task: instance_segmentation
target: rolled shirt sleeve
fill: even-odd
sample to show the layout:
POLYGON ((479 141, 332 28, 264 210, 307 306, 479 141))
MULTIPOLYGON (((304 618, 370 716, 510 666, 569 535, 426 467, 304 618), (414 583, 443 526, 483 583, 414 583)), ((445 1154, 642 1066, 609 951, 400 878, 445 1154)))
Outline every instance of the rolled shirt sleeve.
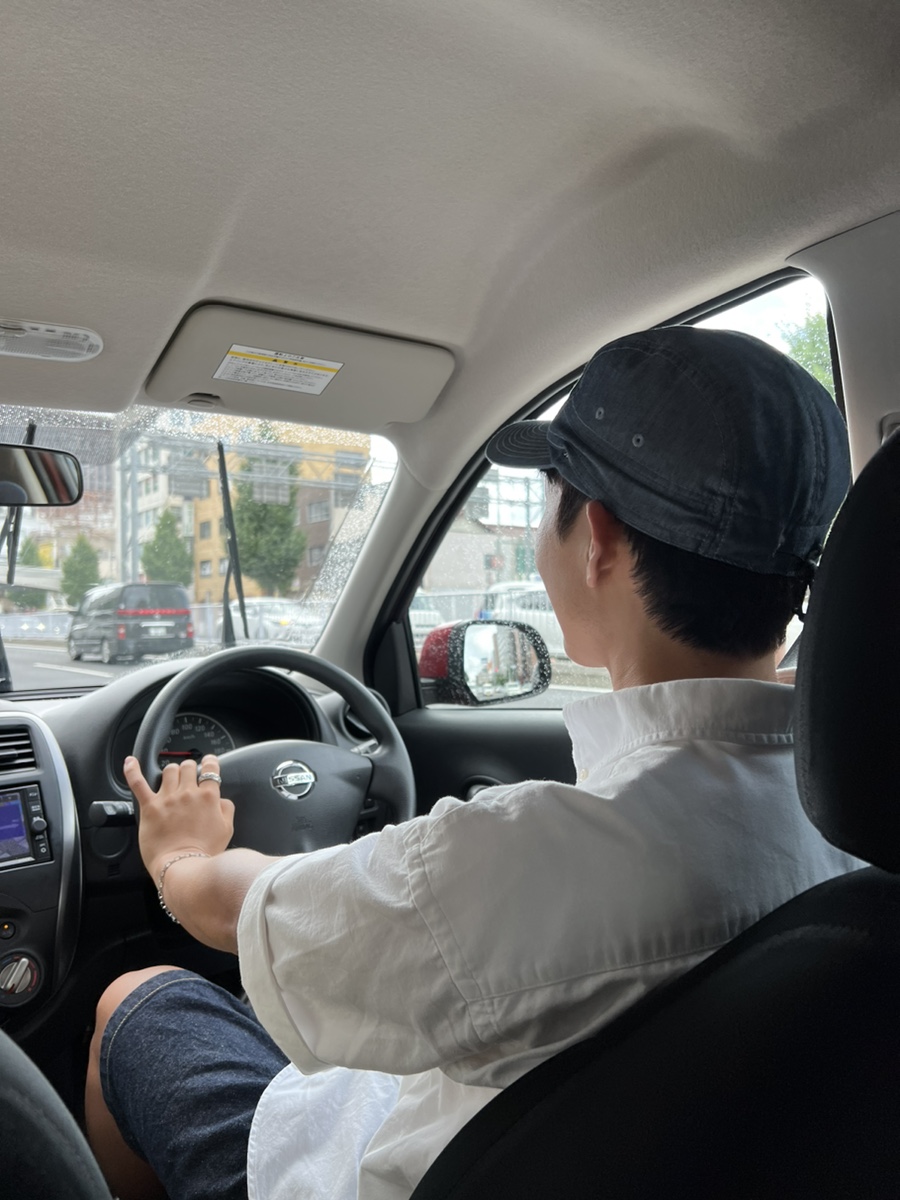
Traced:
POLYGON ((429 923, 427 881, 421 861, 421 841, 434 816, 387 829, 350 844, 283 859, 258 876, 245 898, 239 919, 238 940, 243 985, 260 1020, 297 1067, 308 1075, 335 1065, 409 1075, 467 1056, 481 1046, 464 998, 452 978, 429 923))

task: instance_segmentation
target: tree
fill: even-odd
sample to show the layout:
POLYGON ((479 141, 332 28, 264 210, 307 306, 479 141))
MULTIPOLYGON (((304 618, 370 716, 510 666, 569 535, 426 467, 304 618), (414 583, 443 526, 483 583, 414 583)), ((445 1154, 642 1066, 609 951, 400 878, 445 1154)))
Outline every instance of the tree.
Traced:
POLYGON ((87 590, 99 583, 99 556, 84 534, 79 534, 63 564, 61 583, 63 593, 68 604, 74 607, 79 603, 87 590))
MULTIPOLYGON (((46 591, 22 586, 16 586, 10 595, 16 608, 25 610, 42 609, 46 607, 46 591)), ((29 536, 20 545, 17 557, 17 563, 26 566, 44 566, 39 546, 33 537, 29 536)))
POLYGON ((173 510, 167 509, 157 522, 153 538, 143 546, 141 563, 149 581, 160 581, 175 582, 188 586, 193 578, 193 558, 186 542, 179 532, 177 519, 173 510))
POLYGON ((275 502, 264 502, 258 497, 263 492, 252 477, 255 470, 264 474, 270 465, 264 460, 255 464, 251 461, 242 464, 241 473, 249 476, 236 484, 233 514, 237 535, 241 572, 254 579, 267 594, 283 594, 291 589, 296 571, 302 560, 307 544, 306 534, 295 526, 297 488, 286 483, 276 483, 274 492, 283 491, 275 502))
POLYGON ((807 306, 805 319, 802 324, 788 323, 779 323, 778 328, 781 335, 788 347, 788 353, 823 385, 834 398, 835 392, 832 371, 832 364, 830 342, 825 313, 814 312, 807 306))

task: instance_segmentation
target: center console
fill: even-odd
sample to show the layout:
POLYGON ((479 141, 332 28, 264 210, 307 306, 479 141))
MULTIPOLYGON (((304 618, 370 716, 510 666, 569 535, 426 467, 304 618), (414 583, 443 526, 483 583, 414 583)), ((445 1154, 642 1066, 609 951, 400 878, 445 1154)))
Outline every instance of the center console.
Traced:
POLYGON ((16 1009, 49 996, 66 975, 75 949, 81 893, 80 856, 77 851, 77 822, 75 805, 64 761, 53 735, 40 719, 28 713, 0 712, 0 1023, 5 1010, 16 1009))

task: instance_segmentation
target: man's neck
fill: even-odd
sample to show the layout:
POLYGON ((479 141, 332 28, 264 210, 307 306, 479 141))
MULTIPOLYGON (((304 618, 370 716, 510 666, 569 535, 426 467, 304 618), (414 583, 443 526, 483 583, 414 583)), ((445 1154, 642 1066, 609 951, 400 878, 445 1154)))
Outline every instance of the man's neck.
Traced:
POLYGON ((766 682, 777 682, 775 655, 771 653, 755 658, 740 658, 701 651, 661 635, 629 652, 624 648, 611 655, 608 668, 614 690, 681 679, 716 678, 754 679, 766 682))

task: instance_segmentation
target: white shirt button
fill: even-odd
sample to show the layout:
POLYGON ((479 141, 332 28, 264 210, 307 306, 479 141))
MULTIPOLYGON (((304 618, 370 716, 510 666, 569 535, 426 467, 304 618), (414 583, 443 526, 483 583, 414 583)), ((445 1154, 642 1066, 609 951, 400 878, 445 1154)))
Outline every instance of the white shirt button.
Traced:
POLYGON ((578 773, 578 780, 582 782, 587 779, 588 775, 588 770, 585 768, 581 768, 578 773))

